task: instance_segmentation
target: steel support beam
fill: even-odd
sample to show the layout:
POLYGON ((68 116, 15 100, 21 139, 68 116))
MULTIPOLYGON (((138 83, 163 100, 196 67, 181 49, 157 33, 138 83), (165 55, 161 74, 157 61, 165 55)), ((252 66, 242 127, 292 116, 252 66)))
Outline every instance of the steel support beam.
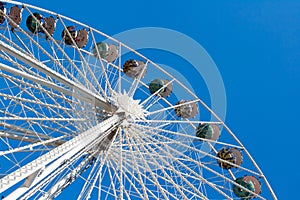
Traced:
POLYGON ((16 199, 22 195, 37 183, 57 169, 62 162, 69 159, 73 156, 79 151, 83 149, 88 145, 97 139, 102 138, 104 139, 109 133, 108 130, 114 128, 123 121, 124 117, 124 113, 118 113, 109 118, 92 128, 80 134, 74 138, 55 148, 43 155, 22 167, 10 174, 0 179, 0 193, 8 189, 23 180, 26 179, 23 185, 5 198, 10 199, 16 199))

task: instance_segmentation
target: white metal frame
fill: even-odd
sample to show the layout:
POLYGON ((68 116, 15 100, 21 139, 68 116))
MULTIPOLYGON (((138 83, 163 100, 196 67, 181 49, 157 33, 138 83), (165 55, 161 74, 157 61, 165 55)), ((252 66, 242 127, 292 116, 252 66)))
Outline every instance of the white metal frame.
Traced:
MULTIPOLYGON (((26 198, 44 188, 55 178, 53 174, 58 174, 67 169, 69 160, 74 162, 86 153, 89 157, 84 160, 50 188, 40 197, 45 198, 58 195, 63 190, 62 186, 69 183, 69 178, 77 178, 81 176, 79 172, 89 161, 93 157, 97 158, 93 165, 78 199, 90 198, 92 190, 98 187, 98 198, 103 190, 107 192, 106 199, 109 195, 115 198, 129 198, 135 195, 141 199, 162 198, 168 199, 180 196, 185 200, 191 197, 207 199, 205 189, 201 191, 190 182, 191 179, 197 179, 217 192, 222 196, 228 199, 232 198, 222 183, 237 185, 234 181, 236 173, 230 170, 224 175, 200 160, 192 158, 172 147, 173 143, 180 146, 193 153, 204 154, 212 160, 221 160, 216 155, 217 151, 214 145, 219 145, 241 149, 254 167, 253 169, 233 164, 237 169, 262 178, 273 199, 277 199, 268 181, 248 151, 224 122, 197 96, 187 87, 161 67, 138 52, 104 33, 67 17, 33 6, 13 1, 3 1, 8 3, 22 6, 31 16, 34 9, 57 17, 62 27, 66 29, 65 20, 86 28, 90 33, 92 40, 92 44, 96 45, 96 36, 99 35, 117 44, 119 49, 119 55, 116 62, 108 64, 100 55, 98 48, 96 51, 107 89, 103 89, 93 72, 84 55, 91 55, 88 51, 78 48, 73 40, 73 48, 84 67, 80 70, 72 58, 65 51, 60 42, 51 37, 46 31, 48 42, 53 54, 49 53, 25 31, 20 27, 7 37, 1 33, 0 48, 0 58, 12 64, 0 63, 0 69, 8 73, 0 72, 0 76, 31 97, 12 95, 14 88, 4 88, 10 90, 10 94, 5 93, 0 90, 0 98, 12 100, 6 110, 0 112, 5 117, 0 117, 0 124, 11 131, 0 131, 0 140, 7 145, 9 149, 0 152, 1 155, 20 167, 0 179, 0 193, 25 179, 24 183, 5 199, 16 199, 25 194, 26 198), (161 100, 169 106, 147 113, 147 120, 134 119, 124 126, 124 113, 115 113, 118 108, 111 104, 111 96, 115 93, 121 93, 123 79, 121 65, 122 49, 126 49, 145 60, 145 67, 154 67, 171 80, 168 84, 174 83, 183 88, 193 99, 186 103, 196 103, 209 111, 216 121, 207 121, 184 119, 160 119, 163 113, 169 113, 178 106, 157 95, 159 91, 147 97, 141 104, 147 110, 161 100), (183 131, 187 125, 195 129, 198 123, 215 124, 223 127, 236 143, 233 143, 203 139, 202 141, 208 144, 212 151, 208 153, 196 148, 196 144, 189 146, 184 141, 198 140, 196 136, 192 136, 185 132, 166 130, 165 127, 179 125, 183 131), (80 117, 84 109, 77 113, 75 117, 68 113, 85 103, 100 108, 113 115, 95 126, 85 118, 80 117), (34 45, 61 69, 62 75, 36 58, 20 37, 18 31, 29 39, 30 44, 34 45), (39 147, 44 147, 40 150, 47 152, 23 166, 13 154, 17 152, 28 151, 39 147), (204 177, 200 174, 196 174, 186 162, 191 163, 223 180, 219 185, 204 177), (117 127, 118 132, 109 143, 108 148, 105 152, 98 152, 95 148, 117 127), (61 53, 83 80, 82 82, 65 68, 57 55, 61 53), (20 87, 25 86, 33 90, 37 90, 55 103, 52 104, 43 101, 20 87), (108 70, 108 66, 117 70, 117 87, 113 87, 110 81, 113 75, 108 70), (104 169, 112 184, 106 190, 101 183, 101 178, 104 174, 104 169), (18 116, 17 113, 9 112, 9 109, 17 110, 19 106, 25 115, 27 110, 37 116, 18 116), (17 122, 23 122, 40 128, 45 134, 32 131, 33 127, 17 126, 17 122), (9 140, 31 143, 23 146, 12 147, 9 140), (176 164, 181 166, 185 171, 179 172, 167 159, 174 158, 176 164), (79 134, 67 126, 64 127, 62 123, 68 123, 83 131, 79 134), (49 116, 41 109, 45 107, 57 117, 49 116), (161 181, 174 187, 174 193, 168 191, 167 185, 162 185, 161 181), (177 178, 190 188, 190 190, 175 182, 177 178), (157 191, 153 191, 146 186, 151 183, 156 186, 157 191), (173 139, 167 135, 184 138, 183 142, 173 139), (41 112, 27 105, 26 103, 37 105, 41 112), (155 173, 150 166, 156 166, 161 175, 155 173), (65 101, 68 106, 62 106, 56 98, 65 101), (10 37, 16 37, 21 46, 12 41, 10 37), (47 120, 58 127, 52 127, 46 124, 47 120), (131 187, 135 194, 126 190, 127 185, 131 187), (140 169, 145 170, 150 176, 143 174, 140 169), (52 135, 59 132, 61 136, 52 137, 52 135), (45 130, 51 130, 51 134, 47 135, 45 130), (127 166, 133 166, 131 172, 127 166), (89 72, 91 80, 86 77, 89 72), (152 124, 160 124, 157 128, 152 124), (113 194, 109 194, 109 190, 113 190, 113 194), (12 160, 7 155, 13 155, 12 160), (16 124, 9 124, 12 120, 16 124), (35 70, 43 74, 35 73, 35 70)), ((141 75, 133 80, 128 95, 132 98, 140 85, 148 90, 148 86, 143 81, 141 75)), ((242 188, 250 193, 255 195, 252 191, 242 188)), ((257 195, 261 199, 266 199, 261 195, 257 195)), ((14 22, 6 16, 10 22, 14 22)))

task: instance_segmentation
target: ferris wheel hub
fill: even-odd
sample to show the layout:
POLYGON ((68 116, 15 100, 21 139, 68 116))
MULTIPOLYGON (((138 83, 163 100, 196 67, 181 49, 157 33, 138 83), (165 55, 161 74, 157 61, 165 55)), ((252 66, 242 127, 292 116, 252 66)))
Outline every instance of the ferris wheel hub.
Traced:
POLYGON ((144 108, 140 103, 141 100, 139 99, 134 99, 125 91, 122 93, 114 93, 112 96, 112 101, 118 109, 117 108, 117 112, 123 112, 125 113, 125 117, 124 124, 129 124, 136 119, 142 120, 146 120, 145 116, 146 116, 147 111, 144 108))

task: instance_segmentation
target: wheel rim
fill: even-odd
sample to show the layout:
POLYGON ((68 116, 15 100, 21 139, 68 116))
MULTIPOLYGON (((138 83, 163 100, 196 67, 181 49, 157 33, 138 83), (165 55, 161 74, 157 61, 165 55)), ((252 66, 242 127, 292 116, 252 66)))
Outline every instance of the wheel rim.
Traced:
MULTIPOLYGON (((23 197, 36 197, 51 198, 56 196, 76 179, 82 185, 77 197, 82 199, 98 197, 100 199, 110 198, 139 199, 177 199, 236 198, 232 191, 233 186, 238 186, 234 180, 247 174, 261 179, 263 194, 256 194, 241 186, 242 189, 260 199, 271 197, 276 198, 267 180, 249 153, 227 126, 218 118, 214 121, 210 121, 211 116, 216 115, 212 112, 208 120, 202 120, 201 110, 208 109, 202 100, 185 88, 179 80, 165 72, 161 67, 134 51, 124 55, 122 53, 128 46, 104 34, 83 24, 57 14, 56 29, 53 36, 49 34, 31 34, 21 22, 19 28, 7 14, 6 19, 1 28, 1 77, 2 81, 1 102, 1 162, 8 163, 0 169, 2 174, 0 185, 5 196, 16 190, 17 186, 6 187, 4 180, 15 171, 79 135, 118 113, 125 113, 125 117, 118 126, 107 130, 110 134, 100 140, 92 142, 68 159, 63 160, 51 176, 27 188, 23 197), (243 151, 244 165, 237 165, 230 163, 234 169, 226 170, 219 167, 218 161, 229 162, 217 157, 218 150, 224 147, 233 147, 243 151), (174 91, 167 97, 161 97, 158 90, 151 94, 149 90, 149 79, 162 78, 173 86, 173 90, 180 87, 185 91, 183 104, 175 105, 179 100, 174 91), (89 32, 89 39, 84 48, 79 48, 76 37, 69 37, 68 44, 58 36, 71 22, 77 31, 85 29, 89 32), (195 135, 199 123, 217 125, 224 129, 219 140, 200 139, 195 135), (94 51, 94 47, 100 42, 104 40, 118 48, 118 57, 110 63, 100 56, 101 52, 94 51), (133 59, 146 64, 130 77, 123 73, 123 65, 127 59, 133 59), (175 111, 183 105, 189 106, 181 112, 195 112, 191 120, 188 113, 183 116, 187 118, 178 117, 175 111), (157 75, 157 77, 147 77, 148 73, 157 75), (33 66, 29 65, 34 61, 38 64, 33 66), (197 110, 191 108, 195 103, 197 110)), ((22 20, 36 12, 40 12, 45 17, 55 16, 52 12, 28 5, 23 5, 22 20)), ((35 172, 37 176, 48 170, 49 163, 35 172)), ((8 9, 15 5, 21 8, 21 3, 13 2, 5 5, 8 9)))

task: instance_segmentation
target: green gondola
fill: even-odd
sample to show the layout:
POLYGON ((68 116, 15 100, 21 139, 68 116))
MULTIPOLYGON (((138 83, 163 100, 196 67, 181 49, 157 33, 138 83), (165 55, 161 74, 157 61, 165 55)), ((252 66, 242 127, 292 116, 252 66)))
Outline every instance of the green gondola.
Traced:
POLYGON ((26 25, 30 32, 34 33, 35 34, 41 32, 42 32, 43 18, 43 16, 39 13, 36 12, 32 14, 34 15, 32 16, 33 15, 29 15, 26 21, 26 25))
POLYGON ((218 140, 218 139, 220 135, 220 128, 215 124, 206 124, 202 123, 204 124, 199 124, 196 130, 196 136, 201 139, 206 139, 215 141, 218 140))
POLYGON ((233 191, 235 195, 243 200, 249 200, 254 198, 259 194, 261 193, 261 184, 257 178, 253 176, 243 176, 245 177, 240 177, 235 180, 235 183, 239 184, 237 185, 233 184, 233 191), (251 191, 257 195, 252 194, 244 189, 238 186, 239 185, 251 191))

